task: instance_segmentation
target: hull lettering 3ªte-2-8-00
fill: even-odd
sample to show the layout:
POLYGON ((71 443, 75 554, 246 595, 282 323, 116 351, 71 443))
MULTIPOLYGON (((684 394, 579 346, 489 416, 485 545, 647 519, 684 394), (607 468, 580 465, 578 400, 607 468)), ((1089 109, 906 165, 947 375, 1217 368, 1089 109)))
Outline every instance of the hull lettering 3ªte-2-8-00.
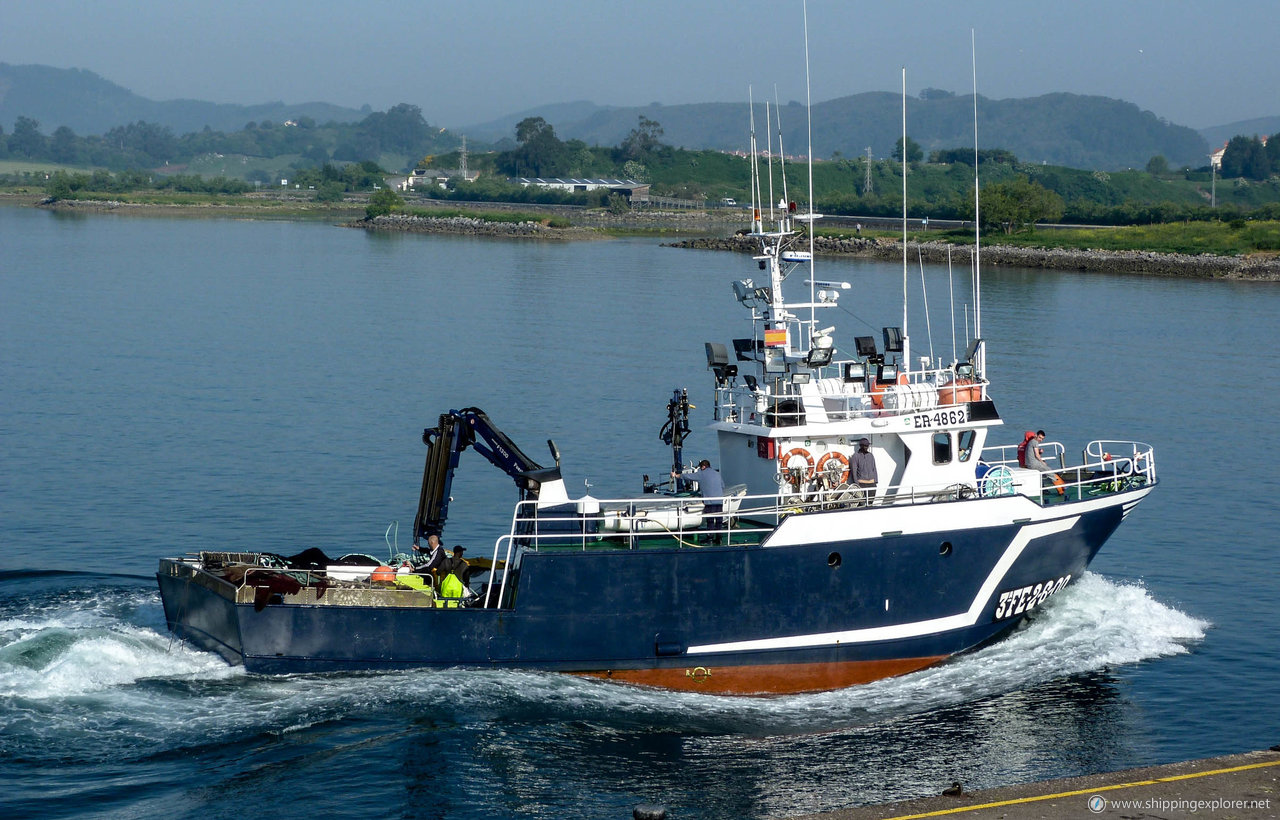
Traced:
POLYGON ((1060 578, 1022 587, 1017 589, 1001 592, 993 619, 995 621, 1021 614, 1041 604, 1050 596, 1064 588, 1070 581, 1072 576, 1069 574, 1060 578))

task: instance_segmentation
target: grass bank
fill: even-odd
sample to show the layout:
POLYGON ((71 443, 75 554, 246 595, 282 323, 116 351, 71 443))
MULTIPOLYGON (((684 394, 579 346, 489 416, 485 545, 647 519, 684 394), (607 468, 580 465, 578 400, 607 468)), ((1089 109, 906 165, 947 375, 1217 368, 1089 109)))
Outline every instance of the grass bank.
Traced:
POLYGON ((533 222, 553 228, 572 228, 572 221, 563 216, 540 213, 513 211, 480 211, 457 208, 428 208, 406 207, 396 212, 410 216, 440 219, 458 217, 496 223, 510 223, 533 222))
MULTIPOLYGON (((1038 228, 1013 234, 984 233, 982 243, 1024 248, 1084 250, 1137 251, 1193 255, 1246 256, 1251 254, 1280 252, 1280 221, 1235 220, 1230 222, 1185 222, 1136 226, 1065 229, 1038 228)), ((917 240, 928 239, 960 245, 973 245, 974 237, 969 230, 913 232, 911 238, 917 240)), ((889 239, 900 239, 901 232, 863 230, 862 236, 877 236, 889 239)), ((820 230, 818 234, 837 238, 852 238, 854 234, 846 230, 820 230)))

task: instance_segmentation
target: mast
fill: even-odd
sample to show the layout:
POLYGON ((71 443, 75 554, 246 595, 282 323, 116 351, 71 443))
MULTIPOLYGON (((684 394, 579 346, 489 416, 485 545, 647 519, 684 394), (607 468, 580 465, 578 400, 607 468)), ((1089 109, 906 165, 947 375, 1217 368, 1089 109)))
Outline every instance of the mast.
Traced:
MULTIPOLYGON (((978 125, 976 67, 976 33, 971 28, 971 53, 973 80, 975 199, 975 218, 974 223, 975 235, 974 258, 974 339, 982 339, 981 320, 980 283, 980 229, 979 176, 978 125)), ((978 352, 978 361, 974 363, 977 374, 985 376, 985 345, 978 352)))
POLYGON ((907 156, 906 97, 905 66, 902 70, 902 170, 903 206, 902 217, 903 239, 903 279, 902 366, 903 372, 910 372, 910 356, 908 326, 908 271, 907 248, 907 175, 908 171, 907 156))
POLYGON ((754 119, 754 112, 753 89, 749 86, 750 137, 751 189, 751 206, 753 210, 753 231, 759 232, 762 228, 761 223, 761 213, 760 200, 762 196, 760 185, 757 155, 757 142, 754 119))
MULTIPOLYGON (((814 208, 815 200, 813 177, 812 113, 811 98, 809 44, 807 18, 807 1, 803 6, 806 77, 806 102, 808 149, 808 180, 809 264, 810 276, 809 280, 810 292, 809 296, 810 313, 809 333, 811 337, 817 328, 815 303, 816 299, 815 286, 816 278, 814 260, 816 217, 814 208)), ((806 340, 806 348, 810 341, 806 340)))

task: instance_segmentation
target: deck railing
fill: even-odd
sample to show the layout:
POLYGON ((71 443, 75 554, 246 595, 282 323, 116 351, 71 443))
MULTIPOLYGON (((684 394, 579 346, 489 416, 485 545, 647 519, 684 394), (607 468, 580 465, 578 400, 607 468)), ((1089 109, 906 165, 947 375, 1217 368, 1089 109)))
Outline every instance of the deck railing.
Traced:
POLYGON ((735 383, 717 387, 715 395, 716 415, 718 419, 760 424, 767 427, 792 427, 811 422, 815 414, 827 421, 844 421, 867 417, 872 418, 964 404, 986 398, 987 381, 948 367, 898 373, 889 381, 878 381, 875 366, 851 360, 836 362, 814 370, 806 383, 794 383, 782 375, 748 383, 735 383), (851 364, 869 369, 864 376, 845 378, 845 366, 851 364))
MULTIPOLYGON (((653 545, 706 546, 710 541, 731 541, 735 544, 757 543, 786 516, 822 511, 924 504, 1015 494, 1014 484, 999 485, 986 479, 996 467, 1016 468, 1016 446, 984 448, 973 482, 880 486, 871 493, 855 486, 841 485, 754 495, 734 494, 721 498, 660 494, 618 499, 589 499, 589 508, 580 502, 539 509, 537 501, 520 502, 513 511, 508 538, 523 548, 590 548, 605 542, 630 549, 653 545), (705 510, 706 502, 720 503, 720 511, 705 510)), ((1062 480, 1048 488, 1051 492, 1062 487, 1075 489, 1074 498, 1127 488, 1136 482, 1153 483, 1156 475, 1152 446, 1139 442, 1099 440, 1085 447, 1080 464, 1069 464, 1062 445, 1053 441, 1042 444, 1053 468, 1045 477, 1057 476, 1062 480)), ((1023 494, 1040 504, 1057 502, 1041 488, 1024 490, 1023 494)))

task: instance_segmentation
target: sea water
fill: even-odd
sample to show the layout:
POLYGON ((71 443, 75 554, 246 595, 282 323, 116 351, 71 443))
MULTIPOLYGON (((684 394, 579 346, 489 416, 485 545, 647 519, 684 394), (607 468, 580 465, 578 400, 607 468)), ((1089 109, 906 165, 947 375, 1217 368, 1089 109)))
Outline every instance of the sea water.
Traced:
MULTIPOLYGON (((205 548, 384 552, 406 546, 425 454, 419 435, 445 409, 479 405, 535 459, 550 463, 543 441, 555 438, 571 491, 607 497, 632 493, 670 461, 658 437, 672 389, 687 387, 696 408, 686 454, 715 459, 702 343, 745 335, 746 311, 733 301, 729 281, 756 273, 740 255, 675 250, 650 240, 549 243, 377 234, 314 223, 64 215, 0 207, 0 729, 0 814, 6 816, 235 817, 249 810, 287 816, 627 818, 636 803, 663 802, 677 818, 778 817, 939 792, 956 779, 970 789, 1260 748, 1277 741, 1277 714, 1263 694, 1278 688, 1273 550, 1277 392, 1266 381, 1280 359, 1280 288, 1270 285, 1014 270, 984 271, 984 334, 1007 442, 1036 427, 1076 450, 1091 438, 1133 438, 1154 444, 1162 484, 1126 521, 1085 575, 1006 640, 928 671, 835 692, 754 700, 663 692, 551 674, 454 670, 311 676, 256 677, 174 640, 165 629, 153 576, 157 558, 205 548)), ((962 266, 908 269, 912 351, 947 359, 967 338, 968 277, 962 266)), ((820 276, 852 283, 832 317, 839 343, 901 321, 902 266, 820 259, 820 276)), ((485 548, 506 526, 514 487, 479 457, 466 455, 454 486, 447 541, 485 548)))

